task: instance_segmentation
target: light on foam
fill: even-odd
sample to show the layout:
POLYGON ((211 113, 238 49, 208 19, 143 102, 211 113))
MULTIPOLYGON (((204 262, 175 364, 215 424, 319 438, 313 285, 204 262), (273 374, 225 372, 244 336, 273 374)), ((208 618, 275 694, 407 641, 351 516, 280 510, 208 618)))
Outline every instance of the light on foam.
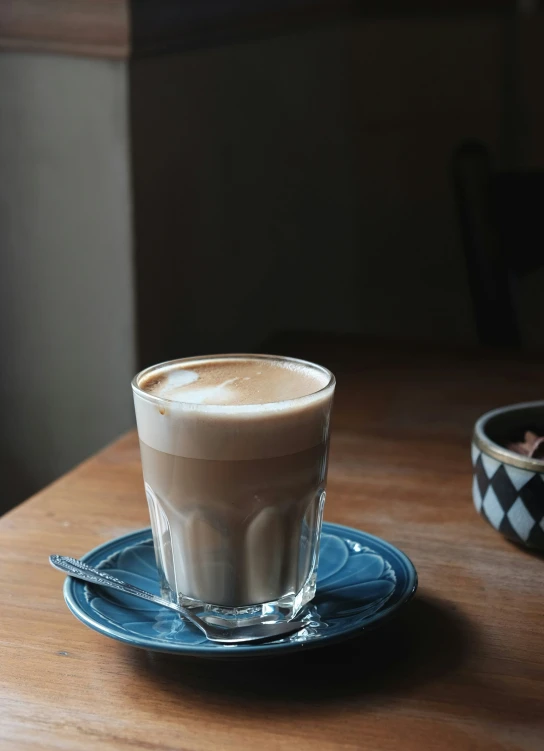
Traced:
MULTIPOLYGON (((167 392, 163 392, 163 395, 171 399, 186 403, 201 404, 227 404, 236 402, 236 393, 227 387, 240 379, 235 377, 213 386, 187 389, 184 384, 173 387, 167 392)), ((186 383, 193 383, 194 379, 186 383)))
POLYGON ((158 389, 156 393, 159 395, 166 397, 168 392, 174 391, 198 380, 199 374, 195 371, 184 369, 168 370, 163 387, 158 389))

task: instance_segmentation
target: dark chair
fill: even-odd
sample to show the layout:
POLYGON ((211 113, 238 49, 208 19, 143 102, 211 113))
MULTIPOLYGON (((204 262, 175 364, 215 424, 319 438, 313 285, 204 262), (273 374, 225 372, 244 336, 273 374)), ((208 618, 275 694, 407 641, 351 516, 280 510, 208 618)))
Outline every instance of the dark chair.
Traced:
POLYGON ((484 144, 477 142, 466 142, 455 151, 453 159, 453 178, 461 231, 479 340, 482 345, 518 347, 522 344, 511 287, 512 278, 531 272, 544 264, 544 172, 536 171, 498 172, 493 169, 490 154, 484 144))

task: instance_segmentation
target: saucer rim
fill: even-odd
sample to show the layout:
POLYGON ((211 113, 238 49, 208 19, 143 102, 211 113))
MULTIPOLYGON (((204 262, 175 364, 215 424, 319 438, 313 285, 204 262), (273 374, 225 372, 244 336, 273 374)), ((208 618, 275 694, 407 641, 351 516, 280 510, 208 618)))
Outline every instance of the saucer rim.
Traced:
MULTIPOLYGON (((78 590, 84 591, 85 583, 69 576, 64 580, 63 593, 67 607, 74 616, 94 631, 117 641, 136 647, 153 651, 189 657, 202 657, 212 659, 230 659, 250 656, 255 657, 271 655, 279 651, 298 651, 318 648, 355 637, 366 631, 381 625, 397 614, 414 596, 418 587, 418 574, 413 562, 402 550, 384 539, 359 529, 331 522, 323 522, 323 533, 328 534, 338 532, 343 539, 349 538, 349 533, 363 534, 370 544, 375 541, 392 551, 400 560, 404 566, 407 580, 404 590, 394 604, 384 606, 361 623, 351 625, 343 631, 302 642, 272 642, 245 646, 237 645, 235 649, 228 645, 212 650, 206 643, 194 645, 156 643, 151 638, 134 635, 126 635, 114 628, 97 621, 79 605, 77 594, 78 590)), ((151 527, 144 527, 113 538, 90 550, 81 557, 81 561, 98 565, 109 557, 127 548, 145 541, 136 539, 131 545, 131 539, 147 534, 152 539, 151 527), (125 539, 128 544, 111 552, 111 547, 125 539), (100 561, 92 561, 96 555, 105 554, 100 561)))

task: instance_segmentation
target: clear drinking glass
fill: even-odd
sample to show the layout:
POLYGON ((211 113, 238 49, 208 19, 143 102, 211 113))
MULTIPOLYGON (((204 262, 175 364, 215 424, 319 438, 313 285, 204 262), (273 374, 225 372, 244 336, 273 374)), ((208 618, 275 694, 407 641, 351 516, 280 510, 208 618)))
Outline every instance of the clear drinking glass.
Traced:
POLYGON ((293 617, 315 594, 318 554, 326 487, 330 417, 335 385, 334 374, 321 366, 299 360, 265 355, 224 355, 172 361, 148 368, 137 375, 132 382, 144 478, 162 594, 173 601, 192 607, 213 622, 234 626, 259 621, 293 617), (293 399, 255 404, 206 404, 167 399, 145 389, 177 368, 190 369, 212 361, 224 360, 236 370, 242 360, 290 369, 296 374, 301 368, 315 378, 316 390, 293 399))

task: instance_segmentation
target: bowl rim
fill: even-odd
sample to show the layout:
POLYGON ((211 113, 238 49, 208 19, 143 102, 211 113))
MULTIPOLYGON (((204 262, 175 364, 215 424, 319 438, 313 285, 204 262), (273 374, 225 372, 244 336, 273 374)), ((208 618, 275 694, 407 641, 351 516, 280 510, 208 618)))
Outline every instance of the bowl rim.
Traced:
POLYGON ((534 407, 544 408, 544 401, 534 401, 532 402, 523 402, 494 409, 482 415, 475 423, 473 434, 473 442, 481 451, 503 463, 520 469, 527 470, 538 473, 544 473, 544 460, 525 457, 498 444, 491 440, 484 430, 489 420, 501 414, 534 407))

